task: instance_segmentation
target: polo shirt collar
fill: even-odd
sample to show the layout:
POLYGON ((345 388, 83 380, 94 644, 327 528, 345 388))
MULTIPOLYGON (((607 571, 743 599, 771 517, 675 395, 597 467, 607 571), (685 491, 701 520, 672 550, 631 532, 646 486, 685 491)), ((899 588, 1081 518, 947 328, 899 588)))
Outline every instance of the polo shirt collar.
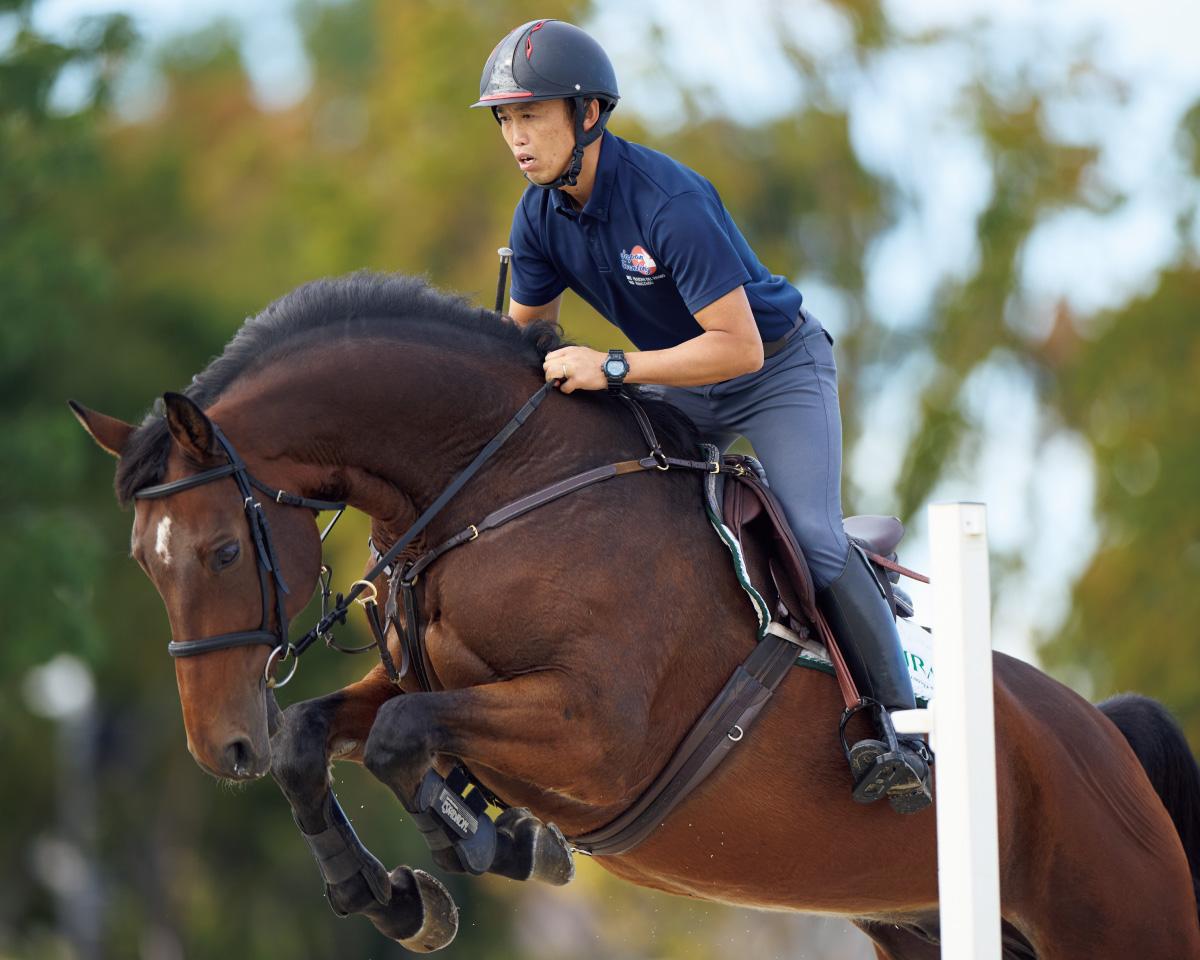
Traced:
POLYGON ((602 221, 608 221, 610 200, 614 183, 621 141, 614 135, 606 131, 600 141, 600 153, 592 192, 586 205, 580 212, 575 209, 569 197, 560 189, 552 190, 552 202, 557 212, 574 220, 583 215, 602 221))

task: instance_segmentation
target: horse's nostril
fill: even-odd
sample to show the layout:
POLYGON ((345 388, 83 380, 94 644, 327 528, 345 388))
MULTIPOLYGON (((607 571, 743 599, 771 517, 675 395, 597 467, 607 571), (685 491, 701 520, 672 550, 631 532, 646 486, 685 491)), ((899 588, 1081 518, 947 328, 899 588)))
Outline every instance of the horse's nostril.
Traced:
POLYGON ((254 776, 254 754, 249 739, 245 737, 239 737, 228 745, 225 752, 226 770, 236 779, 242 779, 254 776))

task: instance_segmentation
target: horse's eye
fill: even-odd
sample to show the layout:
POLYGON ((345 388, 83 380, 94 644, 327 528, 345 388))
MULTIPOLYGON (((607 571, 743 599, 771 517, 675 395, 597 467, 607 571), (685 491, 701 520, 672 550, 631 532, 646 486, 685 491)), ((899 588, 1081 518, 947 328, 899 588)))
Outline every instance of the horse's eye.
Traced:
POLYGON ((239 557, 240 547, 237 542, 230 542, 218 548, 214 553, 213 564, 214 568, 218 570, 227 567, 231 564, 239 557))

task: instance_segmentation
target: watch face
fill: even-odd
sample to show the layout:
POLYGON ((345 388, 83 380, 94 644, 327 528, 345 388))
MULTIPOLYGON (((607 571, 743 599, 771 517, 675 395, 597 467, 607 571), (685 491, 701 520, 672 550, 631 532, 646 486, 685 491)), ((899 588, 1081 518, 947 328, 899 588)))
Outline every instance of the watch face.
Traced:
POLYGON ((607 377, 617 378, 622 376, 626 370, 626 364, 620 360, 615 358, 605 361, 604 367, 607 377))

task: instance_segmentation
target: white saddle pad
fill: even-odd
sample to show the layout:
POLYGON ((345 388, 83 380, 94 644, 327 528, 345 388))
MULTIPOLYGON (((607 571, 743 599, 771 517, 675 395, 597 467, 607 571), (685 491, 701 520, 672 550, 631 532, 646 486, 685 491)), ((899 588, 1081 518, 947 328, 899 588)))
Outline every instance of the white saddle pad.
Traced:
MULTIPOLYGON (((925 706, 933 695, 934 687, 932 634, 910 619, 898 619, 897 626, 911 678, 914 694, 919 706, 925 706)), ((798 639, 801 650, 795 665, 809 667, 833 674, 834 670, 825 645, 813 639, 798 639)), ((773 622, 767 629, 772 632, 780 627, 773 622)))

